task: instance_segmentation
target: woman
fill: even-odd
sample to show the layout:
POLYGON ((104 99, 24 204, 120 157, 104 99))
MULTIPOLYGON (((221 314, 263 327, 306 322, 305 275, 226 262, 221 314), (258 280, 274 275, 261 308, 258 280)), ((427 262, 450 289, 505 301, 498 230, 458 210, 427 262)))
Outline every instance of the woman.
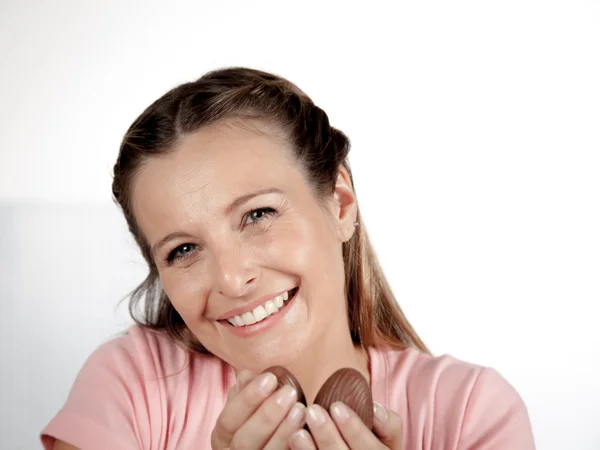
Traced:
POLYGON ((133 123, 124 138, 114 172, 113 193, 148 264, 149 276, 132 294, 130 309, 144 299, 143 315, 126 335, 102 345, 85 363, 62 410, 41 433, 45 449, 225 449, 334 448, 369 449, 534 449, 527 411, 517 392, 494 370, 460 362, 448 356, 433 358, 403 315, 376 260, 361 222, 348 161, 349 141, 343 133, 329 125, 328 116, 292 83, 270 74, 237 67, 208 73, 197 81, 177 87, 157 100, 133 123), (328 376, 341 367, 355 367, 369 381, 375 402, 375 423, 372 432, 343 404, 334 404, 329 412, 311 403, 328 376), (277 389, 274 375, 260 373, 273 364, 286 367, 298 378, 310 407, 303 407, 291 386, 277 389))

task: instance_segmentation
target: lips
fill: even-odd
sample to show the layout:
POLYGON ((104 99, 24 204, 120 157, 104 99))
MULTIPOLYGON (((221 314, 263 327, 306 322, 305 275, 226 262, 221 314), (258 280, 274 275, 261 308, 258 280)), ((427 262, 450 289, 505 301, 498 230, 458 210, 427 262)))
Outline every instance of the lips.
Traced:
POLYGON ((247 310, 242 313, 226 319, 233 327, 243 327, 255 324, 260 322, 275 314, 285 307, 297 292, 298 288, 296 287, 258 305, 251 310, 247 310))

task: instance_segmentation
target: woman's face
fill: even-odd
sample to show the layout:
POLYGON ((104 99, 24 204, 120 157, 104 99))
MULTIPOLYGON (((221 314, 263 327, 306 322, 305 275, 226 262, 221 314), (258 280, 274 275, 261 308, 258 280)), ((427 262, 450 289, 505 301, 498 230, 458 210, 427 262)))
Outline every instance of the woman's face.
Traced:
POLYGON ((183 138, 174 152, 165 157, 151 159, 136 176, 132 190, 134 214, 153 252, 163 289, 191 331, 208 350, 239 369, 259 370, 271 364, 286 364, 308 352, 316 352, 341 345, 340 340, 349 340, 341 243, 353 236, 356 204, 346 170, 340 170, 335 193, 323 203, 315 197, 292 153, 273 127, 261 122, 252 122, 250 127, 229 122, 206 127, 183 138))

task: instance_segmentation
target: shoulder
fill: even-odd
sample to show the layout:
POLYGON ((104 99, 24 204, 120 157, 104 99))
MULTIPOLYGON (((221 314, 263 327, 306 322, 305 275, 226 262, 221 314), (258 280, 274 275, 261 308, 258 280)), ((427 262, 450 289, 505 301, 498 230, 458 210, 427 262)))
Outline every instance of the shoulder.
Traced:
POLYGON ((231 369, 227 364, 215 357, 194 354, 179 347, 166 333, 133 326, 125 333, 102 344, 87 359, 73 383, 65 405, 42 432, 42 441, 47 449, 57 438, 79 448, 89 448, 91 439, 101 439, 106 448, 149 448, 150 443, 156 444, 165 438, 163 427, 164 421, 171 421, 174 427, 178 422, 172 417, 189 404, 188 398, 215 398, 218 403, 232 382, 231 369))
POLYGON ((460 360, 450 355, 434 356, 411 349, 402 350, 378 349, 381 370, 385 372, 388 388, 392 393, 399 388, 409 396, 435 396, 436 403, 443 403, 449 402, 454 405, 459 397, 467 401, 473 397, 482 398, 488 395, 502 396, 514 399, 520 399, 519 395, 512 385, 494 369, 460 360))
POLYGON ((179 346, 166 332, 151 330, 137 326, 133 326, 120 335, 109 340, 98 347, 87 360, 80 372, 79 377, 88 376, 92 378, 100 376, 106 376, 114 378, 123 383, 148 384, 169 382, 172 378, 207 376, 212 372, 216 374, 219 381, 228 381, 226 376, 231 370, 230 366, 218 358, 212 356, 195 354, 179 346))
POLYGON ((386 380, 386 396, 390 402, 390 407, 404 414, 410 422, 414 432, 434 447, 434 441, 443 439, 443 448, 461 449, 466 448, 507 448, 534 449, 531 428, 526 407, 521 397, 513 386, 495 369, 465 362, 448 355, 435 357, 412 349, 402 351, 379 350, 386 380))
POLYGON ((122 381, 146 381, 153 377, 166 375, 170 372, 179 371, 189 365, 191 357, 189 353, 175 344, 165 332, 146 329, 138 326, 133 326, 120 335, 109 340, 101 345, 93 352, 84 365, 82 373, 88 369, 94 373, 98 370, 112 372, 120 372, 122 381))
POLYGON ((462 391, 470 391, 485 368, 481 366, 465 362, 448 355, 436 357, 411 348, 400 350, 385 348, 371 349, 372 360, 376 361, 374 370, 379 378, 385 378, 386 388, 392 396, 399 390, 409 395, 429 395, 434 392, 438 393, 462 391))

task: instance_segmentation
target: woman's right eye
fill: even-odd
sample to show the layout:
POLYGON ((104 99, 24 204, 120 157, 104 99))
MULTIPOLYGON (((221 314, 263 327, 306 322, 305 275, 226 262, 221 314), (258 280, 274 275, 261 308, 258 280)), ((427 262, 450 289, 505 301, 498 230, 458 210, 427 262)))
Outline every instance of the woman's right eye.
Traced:
POLYGON ((171 264, 176 261, 184 260, 188 258, 195 248, 195 244, 182 244, 174 249, 174 250, 170 252, 167 258, 167 263, 171 264))

